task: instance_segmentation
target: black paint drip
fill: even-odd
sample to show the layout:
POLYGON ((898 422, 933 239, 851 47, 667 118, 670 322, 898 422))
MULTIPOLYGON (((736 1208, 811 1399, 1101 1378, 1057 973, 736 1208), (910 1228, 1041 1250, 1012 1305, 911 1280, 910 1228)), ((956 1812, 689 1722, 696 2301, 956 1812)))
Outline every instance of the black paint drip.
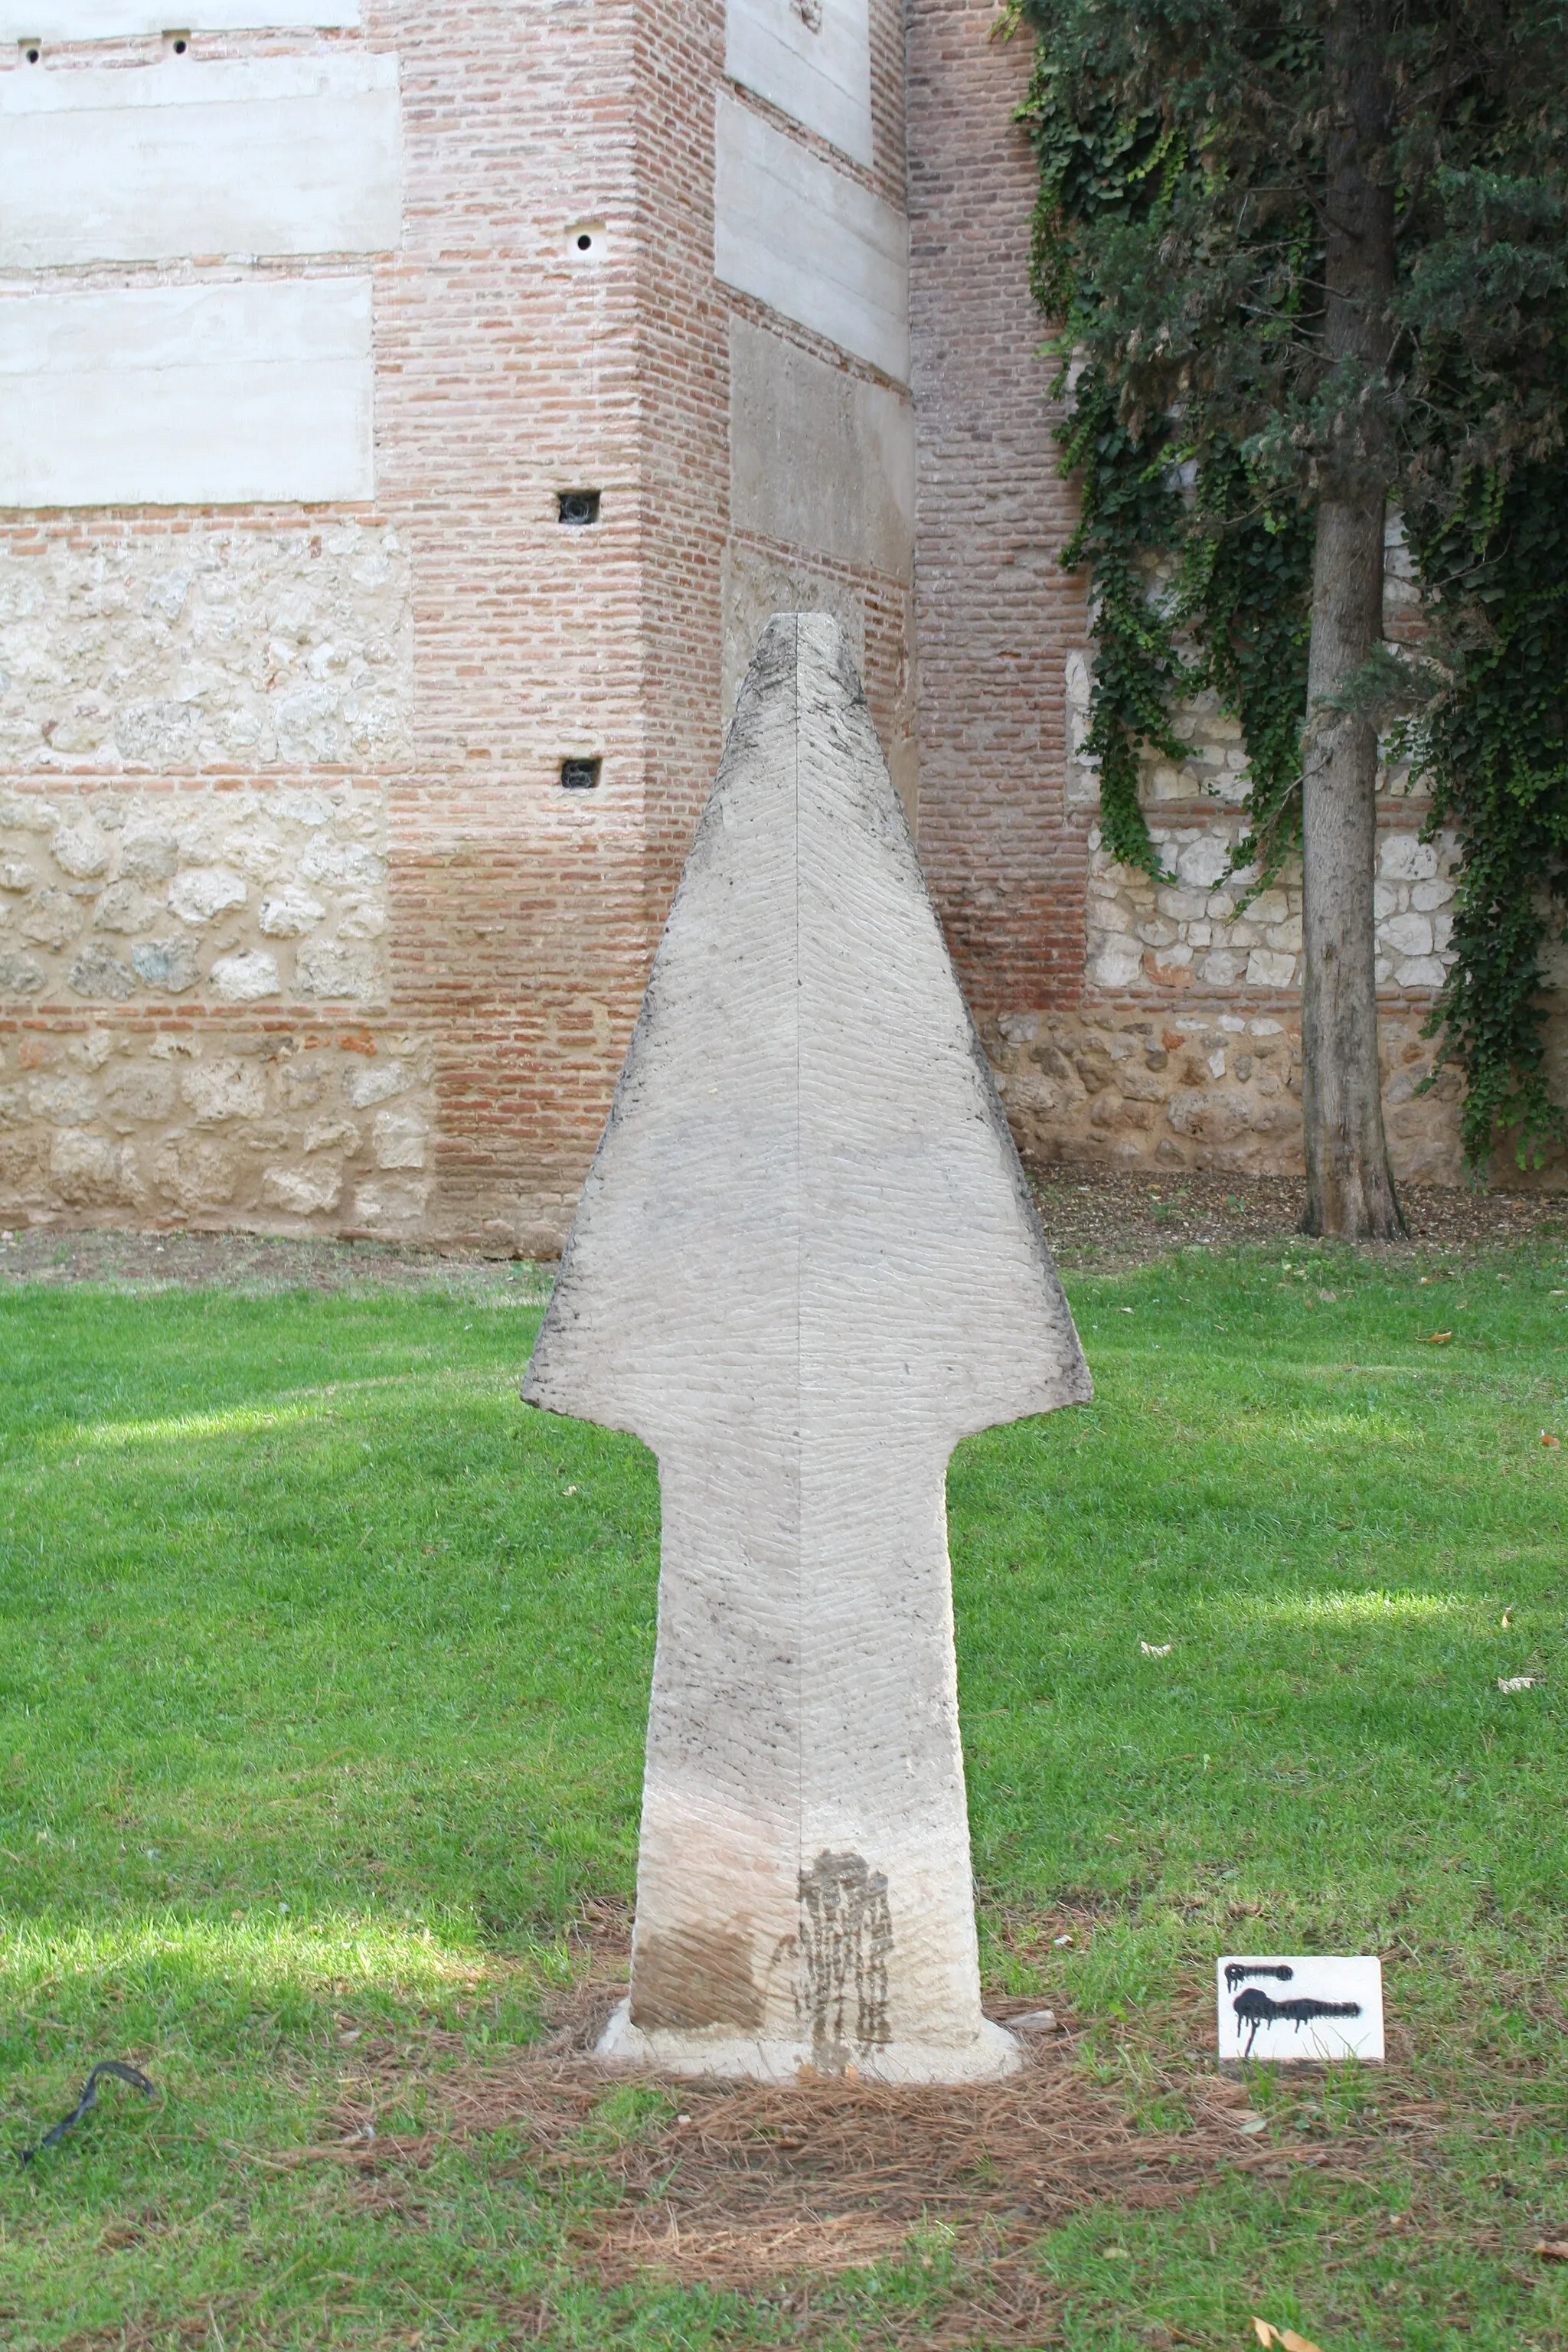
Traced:
POLYGON ((1283 2021, 1290 2022, 1298 2033, 1303 2025, 1318 2018, 1332 2016, 1359 2016, 1362 2012, 1360 2002, 1329 2002, 1309 1998, 1298 1998, 1278 2002, 1254 1986, 1238 1995, 1233 2005, 1238 2023, 1247 2024, 1248 2032, 1244 2056, 1250 2056, 1258 2032, 1264 2024, 1283 2021))
POLYGON ((1233 1993, 1249 1978, 1268 1978, 1289 1982, 1293 1977, 1293 1968, 1288 1964, 1245 1964, 1233 1961, 1226 1965, 1225 1975, 1227 1990, 1233 1993))

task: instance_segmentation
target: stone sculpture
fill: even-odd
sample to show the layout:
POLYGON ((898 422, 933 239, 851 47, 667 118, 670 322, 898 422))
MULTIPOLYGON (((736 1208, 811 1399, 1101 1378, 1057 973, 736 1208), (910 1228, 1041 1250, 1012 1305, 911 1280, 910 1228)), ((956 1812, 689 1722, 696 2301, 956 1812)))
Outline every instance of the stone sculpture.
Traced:
POLYGON ((841 629, 824 615, 779 615, 763 635, 687 865, 522 1391, 533 1403, 637 1433, 658 1456, 663 1556, 629 1999, 608 2027, 602 2053, 679 2072, 782 2078, 803 2065, 901 2080, 959 2081, 1008 2071, 1018 2045, 982 2016, 955 1673, 943 1481, 956 1441, 989 1425, 1088 1398, 1090 1379, 983 1055, 959 992, 841 629))

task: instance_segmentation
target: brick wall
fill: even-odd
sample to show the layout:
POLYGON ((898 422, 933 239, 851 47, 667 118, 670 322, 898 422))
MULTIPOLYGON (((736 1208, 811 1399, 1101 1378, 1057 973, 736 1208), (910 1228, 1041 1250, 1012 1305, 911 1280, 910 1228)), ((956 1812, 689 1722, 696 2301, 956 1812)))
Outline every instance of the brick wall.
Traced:
POLYGON ((393 289, 376 324, 383 501, 409 514, 414 556, 416 716, 413 767, 389 787, 393 1016, 428 1039, 437 1102, 428 1174, 405 1194, 416 1231, 541 1248, 560 1234, 612 1086, 650 950, 643 851, 657 718, 637 658, 648 598, 651 524, 642 332, 647 270, 637 110, 655 10, 628 3, 553 13, 507 5, 387 10, 379 21, 402 58, 408 147, 405 232, 393 289), (600 521, 585 530, 560 525, 560 491, 599 489, 600 521), (601 760, 599 789, 574 796, 560 789, 561 761, 570 755, 601 760), (567 231, 594 223, 595 252, 580 260, 567 231))
MULTIPOLYGON (((355 38, 399 56, 406 147, 400 249, 374 258, 376 506, 9 517, 0 556, 0 1215, 322 1227, 550 1248, 559 1237, 604 1115, 662 912, 718 749, 718 568, 725 524, 723 315, 711 284, 710 97, 721 54, 721 0, 567 8, 369 4, 363 36, 196 37, 195 56, 316 49, 355 38), (563 529, 558 491, 600 489, 598 525, 563 529), (563 793, 562 759, 599 759, 597 792, 563 793), (580 219, 604 229, 584 264, 565 234, 580 219)), ((205 264, 99 271, 114 284, 187 280, 205 264)), ((75 61, 146 63, 160 45, 128 43, 75 61)))
POLYGON ((1026 278, 1036 176, 1026 134, 1007 119, 1026 88, 1031 53, 1026 37, 998 42, 991 0, 909 0, 907 17, 913 387, 919 441, 916 598, 920 677, 921 853, 959 971, 977 1016, 1076 1002, 1082 983, 1088 814, 1066 802, 1065 671, 1068 654, 1085 645, 1083 590, 1055 561, 1074 520, 1070 487, 1058 478, 1047 363, 1034 357, 1042 332, 1026 278))
MULTIPOLYGON (((1011 114, 1028 77, 1026 42, 999 43, 992 1, 871 0, 872 160, 856 163, 724 76, 724 0, 369 0, 361 33, 197 36, 198 57, 307 52, 359 41, 399 58, 405 130, 404 230, 396 250, 369 257, 96 266, 71 279, 118 287, 354 271, 373 278, 376 476, 374 504, 56 511, 0 517, 0 1220, 209 1223, 457 1240, 547 1252, 559 1241, 603 1119, 663 916, 719 754, 724 704, 766 610, 798 601, 845 619, 958 965, 1028 1152, 1288 1169, 1300 1160, 1300 1031, 1292 885, 1237 931, 1212 870, 1246 781, 1236 741, 1212 712, 1191 714, 1192 759, 1146 779, 1151 812, 1178 873, 1164 893, 1110 866, 1098 841, 1095 780, 1074 752, 1087 691, 1084 593, 1056 560, 1072 524, 1026 275, 1033 161, 1011 114), (781 537, 731 517, 731 337, 742 331, 896 421, 910 394, 875 366, 713 276, 713 110, 719 90, 910 218, 917 478, 914 573, 885 520, 856 552, 833 516, 781 537), (603 501, 592 529, 562 527, 558 494, 595 488, 603 501), (595 791, 562 790, 563 758, 600 761, 595 791)), ((1383 896, 1388 1116, 1403 1172, 1455 1176, 1455 1085, 1419 1094, 1432 1050, 1418 1035, 1443 940, 1445 877, 1414 870, 1419 810, 1394 795, 1385 809, 1383 896)), ((160 43, 55 53, 48 68, 148 62, 160 43)))

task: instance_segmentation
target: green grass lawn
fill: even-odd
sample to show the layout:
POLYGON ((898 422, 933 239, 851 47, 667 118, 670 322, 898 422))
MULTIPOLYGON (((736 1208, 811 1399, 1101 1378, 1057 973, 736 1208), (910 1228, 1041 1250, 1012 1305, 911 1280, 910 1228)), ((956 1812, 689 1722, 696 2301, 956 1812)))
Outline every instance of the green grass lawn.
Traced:
MULTIPOLYGON (((515 1393, 538 1306, 427 1292, 250 1295, 18 1286, 0 1299, 0 2134, 19 2147, 68 2108, 93 2058, 130 2056, 157 2080, 156 2104, 121 2090, 30 2169, 0 2166, 0 2345, 39 2347, 872 2346, 936 2327, 952 2283, 940 2260, 851 2273, 800 2311, 668 2284, 597 2287, 572 2252, 603 2185, 551 2186, 513 2134, 455 2144, 420 2171, 417 2218, 369 2204, 340 2169, 266 2170, 253 2159, 321 2137, 353 2035, 380 2033, 414 2054, 407 2125, 444 2065, 521 2045, 576 1964, 568 1932, 585 1898, 630 1895, 657 1571, 658 1495, 652 1460, 631 1442, 526 1411, 515 1393)), ((1381 1950, 1395 2063, 1383 2077, 1260 2081, 1253 2101, 1277 2125, 1370 2135, 1377 2162, 1270 2180, 1226 2171, 1174 2210, 1083 2212, 1033 2249, 1070 2347, 1242 2346, 1256 2311, 1336 2352, 1568 2347, 1568 2268, 1532 2258, 1538 2239, 1568 2237, 1568 1257, 1547 1244, 1465 1261, 1296 1250, 1180 1254, 1134 1274, 1068 1282, 1099 1392, 1093 1406, 984 1435, 956 1456, 949 1486, 964 1726, 987 1982, 1051 2000, 1079 2030, 1079 2063, 1166 2124, 1204 2058, 1203 1987, 1221 1949, 1381 1950), (1379 2120, 1394 2084, 1435 2120, 1419 2139, 1379 2120)))

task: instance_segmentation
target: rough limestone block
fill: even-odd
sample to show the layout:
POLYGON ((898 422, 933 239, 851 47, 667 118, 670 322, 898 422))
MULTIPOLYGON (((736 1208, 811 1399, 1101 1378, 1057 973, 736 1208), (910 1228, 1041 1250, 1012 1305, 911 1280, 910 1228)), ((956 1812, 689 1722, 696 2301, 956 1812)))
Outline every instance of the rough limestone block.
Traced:
POLYGON ((663 1550, 630 2000, 607 2032, 605 2054, 678 2070, 779 2077, 805 2063, 899 2079, 960 2080, 1007 2070, 1019 2046, 982 2017, 956 1690, 943 1484, 953 1444, 986 1426, 1089 1397, 1089 1377, 985 1064, 957 987, 841 630, 826 615, 776 617, 763 637, 681 883, 523 1389, 531 1402, 637 1433, 659 1458, 663 1550))

